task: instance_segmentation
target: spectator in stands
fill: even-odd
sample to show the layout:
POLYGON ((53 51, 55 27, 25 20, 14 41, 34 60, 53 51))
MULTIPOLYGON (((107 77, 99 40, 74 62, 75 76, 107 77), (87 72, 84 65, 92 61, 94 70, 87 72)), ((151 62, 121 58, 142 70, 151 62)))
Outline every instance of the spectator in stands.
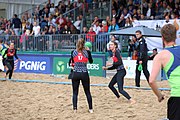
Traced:
POLYGON ((93 43, 95 40, 95 36, 96 34, 94 30, 93 32, 93 27, 90 27, 89 30, 86 35, 86 40, 93 43))
POLYGON ((20 32, 21 27, 22 29, 22 24, 20 19, 18 18, 16 14, 15 13, 12 21, 12 22, 14 29, 16 35, 19 36, 20 34, 19 35, 20 32))
POLYGON ((88 33, 87 28, 88 27, 83 27, 83 29, 81 33, 82 34, 87 34, 88 33))
POLYGON ((67 24, 66 22, 67 26, 71 26, 72 24, 72 23, 68 16, 67 15, 66 19, 67 24))
POLYGON ((58 23, 63 29, 64 27, 67 23, 65 17, 64 19, 62 14, 60 14, 60 15, 56 20, 57 25, 58 23))
POLYGON ((99 52, 104 52, 104 51, 106 48, 106 46, 109 40, 109 36, 106 34, 104 34, 108 32, 105 30, 105 27, 102 27, 101 30, 96 38, 97 38, 97 44, 96 45, 98 46, 96 46, 99 52))
POLYGON ((6 29, 8 29, 12 28, 12 24, 10 20, 9 19, 6 25, 6 29))
POLYGON ((77 29, 74 25, 70 25, 71 34, 80 34, 80 30, 77 29))
POLYGON ((152 8, 152 4, 150 3, 148 3, 148 7, 146 15, 147 19, 154 19, 155 17, 155 9, 152 8))
POLYGON ((24 18, 22 21, 22 31, 26 30, 25 29, 26 24, 26 20, 24 18))
POLYGON ((71 34, 71 30, 70 29, 66 24, 62 30, 62 33, 60 34, 71 34))
POLYGON ((178 3, 175 4, 175 9, 173 11, 175 15, 176 18, 177 16, 177 19, 180 15, 180 10, 179 12, 180 8, 178 4, 178 3))
POLYGON ((45 26, 48 26, 48 19, 45 15, 43 18, 42 16, 42 20, 40 24, 41 29, 44 29, 45 26))
POLYGON ((101 30, 101 28, 99 24, 99 20, 97 21, 96 21, 95 25, 93 26, 93 30, 96 34, 100 34, 99 33, 101 30))
POLYGON ((96 34, 94 30, 93 32, 93 27, 90 27, 88 33, 86 35, 86 41, 93 43, 92 44, 92 50, 95 51, 95 46, 96 48, 95 43, 96 41, 95 40, 96 34))
POLYGON ((116 23, 116 19, 114 18, 112 18, 112 23, 110 27, 109 25, 108 32, 111 32, 116 30, 119 30, 119 27, 116 23))
POLYGON ((34 35, 33 46, 34 49, 37 49, 37 47, 39 40, 38 36, 40 35, 40 26, 36 24, 38 23, 36 22, 34 22, 32 33, 29 35, 34 35))
POLYGON ((117 14, 115 9, 112 9, 112 16, 114 19, 115 17, 117 21, 118 19, 118 14, 117 14))
MULTIPOLYGON (((53 32, 53 27, 54 26, 50 25, 48 31, 49 34, 52 34, 53 32)), ((47 26, 46 25, 46 27, 47 27, 47 26)))
POLYGON ((62 34, 62 31, 63 29, 60 24, 59 26, 58 24, 57 29, 57 34, 62 34))
POLYGON ((55 12, 55 8, 54 3, 51 3, 50 8, 50 14, 54 14, 55 12))
POLYGON ((107 16, 106 19, 107 26, 110 26, 111 25, 111 21, 109 16, 107 16))
POLYGON ((81 20, 80 20, 79 16, 77 16, 77 20, 75 21, 73 25, 77 28, 75 29, 78 29, 80 31, 81 24, 81 20))
POLYGON ((148 10, 148 2, 146 0, 142 0, 142 4, 143 10, 142 11, 143 13, 141 14, 145 15, 146 15, 146 14, 148 10))
POLYGON ((95 15, 93 23, 91 25, 93 26, 97 23, 95 22, 99 20, 98 16, 97 15, 96 17, 95 15))
POLYGON ((169 15, 169 17, 172 11, 172 9, 168 4, 166 8, 164 11, 164 17, 167 15, 169 15))
POLYGON ((153 51, 153 53, 149 56, 149 60, 153 60, 156 55, 158 54, 157 49, 158 48, 154 48, 153 51))
POLYGON ((31 23, 27 21, 25 27, 25 29, 26 33, 25 31, 26 35, 30 35, 31 31, 32 33, 33 26, 34 25, 30 24, 31 23))
POLYGON ((165 17, 165 21, 164 21, 162 26, 163 26, 167 24, 173 24, 170 22, 169 15, 166 15, 165 17))
POLYGON ((105 31, 103 32, 108 32, 108 26, 106 21, 102 21, 102 25, 101 30, 100 32, 105 31), (103 29, 103 30, 102 31, 102 29, 103 29))
POLYGON ((125 19, 125 27, 127 27, 132 26, 132 22, 129 17, 125 19))

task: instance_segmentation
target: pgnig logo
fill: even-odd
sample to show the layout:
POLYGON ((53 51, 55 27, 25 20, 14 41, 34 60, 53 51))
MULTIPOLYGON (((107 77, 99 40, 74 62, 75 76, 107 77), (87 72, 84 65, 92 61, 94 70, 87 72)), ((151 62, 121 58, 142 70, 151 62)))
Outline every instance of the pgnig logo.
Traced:
POLYGON ((65 68, 65 65, 63 61, 58 61, 56 65, 56 68, 57 72, 64 72, 65 68))

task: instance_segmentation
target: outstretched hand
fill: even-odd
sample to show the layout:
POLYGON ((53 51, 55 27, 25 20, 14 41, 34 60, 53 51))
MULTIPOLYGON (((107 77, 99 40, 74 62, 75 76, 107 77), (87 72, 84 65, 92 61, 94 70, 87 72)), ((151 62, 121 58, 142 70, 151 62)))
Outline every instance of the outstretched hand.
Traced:
POLYGON ((164 100, 164 95, 162 95, 158 97, 158 101, 161 102, 164 100))
POLYGON ((107 67, 103 66, 102 68, 103 70, 107 70, 107 67))

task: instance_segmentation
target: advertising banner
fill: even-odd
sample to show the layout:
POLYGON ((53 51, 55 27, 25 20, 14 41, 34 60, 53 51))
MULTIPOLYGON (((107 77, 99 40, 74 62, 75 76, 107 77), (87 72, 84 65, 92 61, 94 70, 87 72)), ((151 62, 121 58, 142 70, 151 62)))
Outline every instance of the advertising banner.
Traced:
MULTIPOLYGON (((136 60, 123 60, 124 65, 127 73, 125 77, 126 78, 131 78, 135 79, 135 77, 136 71, 135 73, 136 67, 136 60)), ((152 65, 153 61, 148 61, 148 69, 150 73, 152 69, 152 65)), ((143 71, 141 71, 141 79, 146 79, 144 73, 143 75, 143 71)), ((157 80, 161 80, 161 71, 158 75, 157 80)))
POLYGON ((18 61, 17 67, 15 71, 16 72, 34 73, 50 74, 51 74, 51 70, 52 72, 51 68, 50 57, 41 56, 40 54, 40 56, 34 55, 19 55, 19 58, 23 60, 19 62, 18 61))
MULTIPOLYGON (((61 55, 63 56, 54 57, 53 60, 53 74, 69 74, 71 69, 71 68, 68 64, 70 56, 65 56, 61 55)), ((105 76, 105 71, 102 70, 102 66, 105 65, 105 56, 104 58, 96 55, 92 55, 93 59, 94 62, 92 64, 88 63, 87 66, 89 74, 89 75, 94 76, 105 76)))
MULTIPOLYGON (((51 54, 47 55, 29 54, 18 54, 18 57, 23 61, 18 61, 17 65, 16 63, 15 66, 15 72, 30 73, 48 74, 69 74, 71 69, 71 68, 68 64, 70 56, 70 54, 51 54)), ((101 54, 94 54, 96 55, 92 55, 93 59, 94 62, 91 64, 88 63, 87 65, 88 71, 91 76, 99 76, 104 77, 106 76, 106 72, 102 70, 102 66, 106 65, 105 64, 105 55, 101 54)), ((3 71, 3 65, 0 64, 0 67, 3 71)))

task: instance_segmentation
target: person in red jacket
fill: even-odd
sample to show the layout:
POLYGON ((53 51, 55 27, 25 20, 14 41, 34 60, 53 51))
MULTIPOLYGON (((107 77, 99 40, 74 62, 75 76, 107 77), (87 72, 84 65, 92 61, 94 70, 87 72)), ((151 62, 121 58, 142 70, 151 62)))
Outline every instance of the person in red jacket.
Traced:
POLYGON ((92 51, 95 51, 95 46, 96 48, 95 44, 95 40, 96 34, 94 30, 93 32, 93 27, 90 27, 89 32, 87 32, 86 37, 86 41, 93 43, 92 44, 92 51))
POLYGON ((60 15, 56 20, 56 23, 60 25, 62 29, 63 27, 64 29, 64 27, 67 23, 66 19, 62 17, 64 16, 61 14, 60 15))

